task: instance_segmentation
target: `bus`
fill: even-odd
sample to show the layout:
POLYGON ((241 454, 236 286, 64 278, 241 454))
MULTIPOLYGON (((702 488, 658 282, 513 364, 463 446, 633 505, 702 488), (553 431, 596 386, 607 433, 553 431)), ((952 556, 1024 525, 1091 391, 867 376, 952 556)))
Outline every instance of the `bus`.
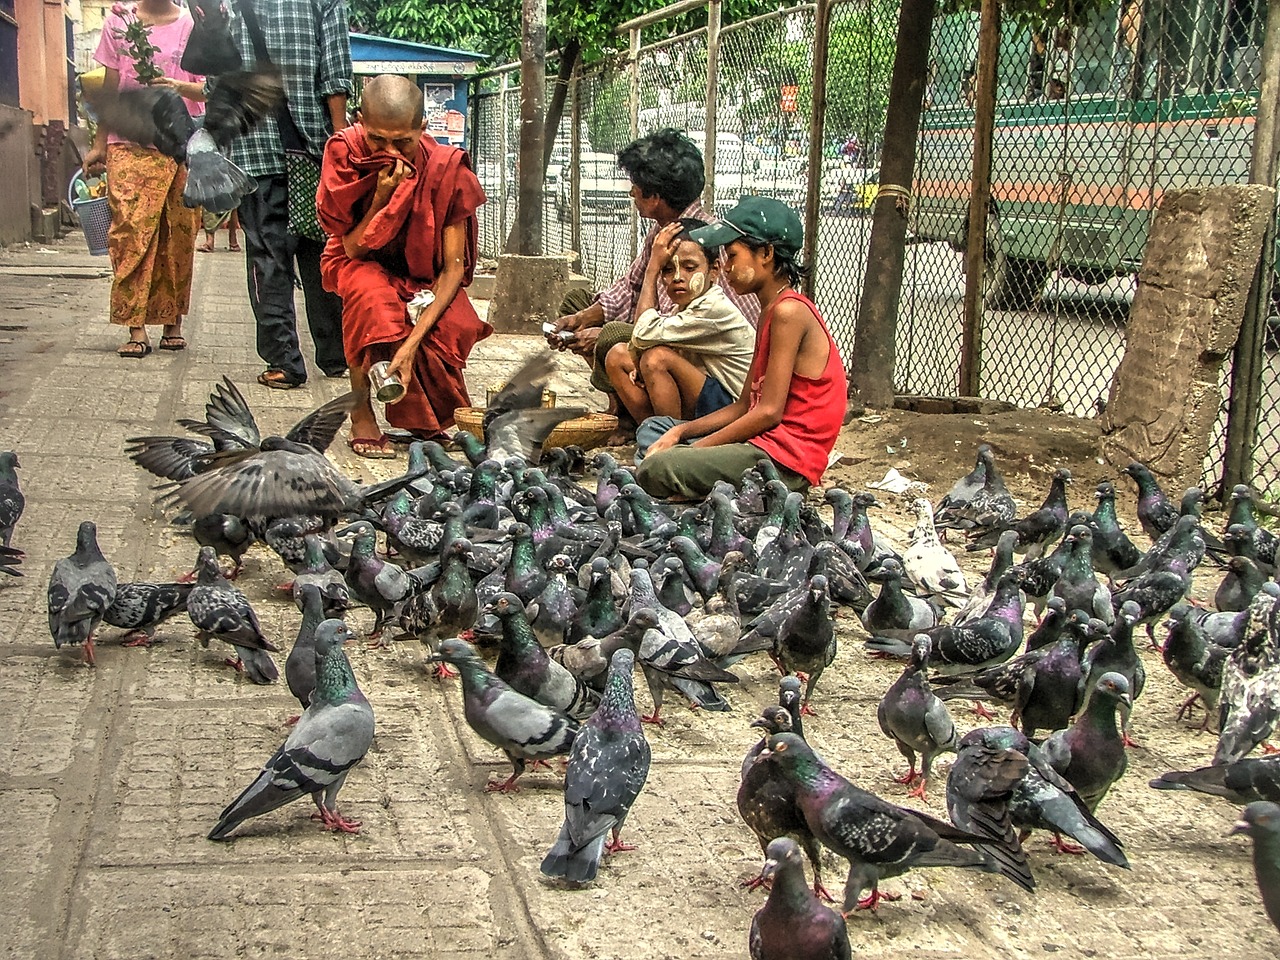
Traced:
MULTIPOLYGON (((1005 25, 999 48, 984 305, 1009 309, 1025 309, 1037 300, 1051 271, 1092 284, 1138 269, 1156 206, 1167 189, 1247 181, 1259 89, 1264 0, 1119 0, 1072 27, 1005 25)), ((941 241, 965 250, 971 183, 978 17, 970 13, 939 18, 934 31, 919 142, 910 227, 917 242, 941 241)))

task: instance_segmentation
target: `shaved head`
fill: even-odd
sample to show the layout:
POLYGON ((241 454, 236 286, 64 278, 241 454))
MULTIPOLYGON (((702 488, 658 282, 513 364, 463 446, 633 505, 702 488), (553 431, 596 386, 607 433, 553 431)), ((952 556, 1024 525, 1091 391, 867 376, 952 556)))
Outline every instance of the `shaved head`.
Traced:
POLYGON ((420 126, 423 119, 424 100, 422 92, 409 77, 397 75, 379 75, 365 82, 363 87, 362 108, 364 121, 390 126, 420 126))

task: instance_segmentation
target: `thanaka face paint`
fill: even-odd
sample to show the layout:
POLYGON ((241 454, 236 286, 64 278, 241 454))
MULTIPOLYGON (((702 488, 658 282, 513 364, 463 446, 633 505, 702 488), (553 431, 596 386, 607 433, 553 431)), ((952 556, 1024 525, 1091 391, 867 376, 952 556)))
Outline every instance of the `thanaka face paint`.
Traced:
POLYGON ((700 295, 706 289, 706 277, 700 270, 692 274, 688 281, 688 287, 690 291, 695 297, 700 295))

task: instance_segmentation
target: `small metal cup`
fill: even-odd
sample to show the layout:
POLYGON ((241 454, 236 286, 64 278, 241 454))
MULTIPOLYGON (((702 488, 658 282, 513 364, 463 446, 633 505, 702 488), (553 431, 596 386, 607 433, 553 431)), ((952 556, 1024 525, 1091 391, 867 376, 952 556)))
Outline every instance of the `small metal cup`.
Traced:
POLYGON ((399 378, 389 373, 390 361, 381 361, 372 365, 369 370, 369 377, 374 394, 379 402, 388 405, 396 403, 403 398, 406 392, 406 388, 399 378))

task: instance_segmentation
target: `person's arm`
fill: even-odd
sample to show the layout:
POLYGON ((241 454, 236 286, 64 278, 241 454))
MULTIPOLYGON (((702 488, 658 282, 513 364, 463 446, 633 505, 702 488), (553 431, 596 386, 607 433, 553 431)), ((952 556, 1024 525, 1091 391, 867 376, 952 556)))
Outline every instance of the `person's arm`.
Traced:
POLYGON ((162 86, 171 88, 186 100, 203 103, 206 99, 204 80, 194 81, 183 81, 165 76, 161 76, 151 81, 151 86, 162 86))
POLYGON ((393 166, 388 166, 379 171, 375 190, 369 209, 353 229, 342 237, 344 251, 350 259, 364 259, 372 249, 364 244, 365 233, 374 216, 386 206, 399 184, 409 176, 410 168, 404 161, 398 159, 393 166))
POLYGON ((670 261, 675 251, 676 238, 684 227, 678 222, 672 222, 663 227, 655 237, 644 273, 639 293, 634 304, 633 314, 637 318, 646 311, 658 308, 658 284, 662 270, 670 261))
MULTIPOLYGON (((769 351, 759 397, 755 406, 706 433, 693 442, 693 446, 714 446, 748 441, 781 423, 803 338, 814 322, 809 310, 793 299, 775 305, 771 329, 769 351)), ((730 407, 746 406, 746 396, 730 407)), ((751 390, 749 384, 743 394, 751 390)))
POLYGON ((389 373, 397 375, 404 381, 410 374, 415 355, 421 343, 444 312, 451 304, 461 288, 466 269, 467 221, 462 220, 445 226, 442 239, 443 269, 437 277, 432 289, 435 295, 434 301, 425 308, 412 328, 412 332, 396 353, 390 364, 389 373))
POLYGON ((351 58, 347 0, 326 0, 321 6, 317 37, 316 96, 324 102, 334 131, 342 130, 348 125, 346 112, 347 100, 354 94, 353 71, 351 58))
MULTIPOLYGON (((82 164, 83 172, 89 177, 103 172, 105 168, 108 132, 104 124, 98 122, 96 126, 94 140, 89 152, 83 157, 82 164)), ((110 67, 104 67, 104 78, 102 88, 102 94, 107 96, 114 95, 119 86, 120 74, 118 69, 110 67)))

